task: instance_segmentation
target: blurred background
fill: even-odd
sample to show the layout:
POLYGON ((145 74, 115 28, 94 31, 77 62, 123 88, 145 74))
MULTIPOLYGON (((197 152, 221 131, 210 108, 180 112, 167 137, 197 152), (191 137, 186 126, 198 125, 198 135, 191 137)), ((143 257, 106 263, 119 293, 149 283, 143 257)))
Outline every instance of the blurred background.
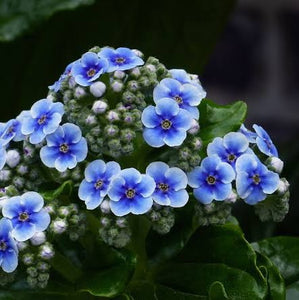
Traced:
POLYGON ((299 195, 299 188, 295 186, 299 179, 299 40, 299 2, 295 0, 224 0, 185 0, 177 3, 172 0, 157 1, 121 0, 0 0, 0 43, 1 77, 0 83, 1 99, 0 120, 4 122, 14 117, 23 109, 29 109, 33 102, 47 96, 47 87, 57 80, 67 64, 78 58, 91 47, 95 45, 103 46, 108 45, 116 47, 123 46, 140 49, 146 56, 151 55, 156 57, 169 68, 183 68, 192 73, 199 74, 209 98, 220 104, 226 104, 238 100, 245 100, 248 105, 247 127, 257 122, 269 132, 285 163, 284 175, 292 183, 290 212, 284 221, 278 225, 258 223, 253 211, 248 214, 248 208, 241 205, 235 208, 240 217, 239 219, 248 239, 253 240, 273 233, 278 234, 299 235, 299 203, 296 199, 299 195))

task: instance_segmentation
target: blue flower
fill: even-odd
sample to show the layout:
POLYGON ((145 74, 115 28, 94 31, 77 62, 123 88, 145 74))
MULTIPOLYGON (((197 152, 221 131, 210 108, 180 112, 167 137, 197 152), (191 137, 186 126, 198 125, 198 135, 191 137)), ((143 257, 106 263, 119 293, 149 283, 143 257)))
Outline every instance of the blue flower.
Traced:
POLYGON ((253 127, 256 133, 257 133, 256 142, 258 147, 261 152, 269 156, 273 156, 278 157, 278 153, 276 148, 267 132, 260 126, 254 124, 253 127))
POLYGON ((83 54, 82 58, 74 63, 72 66, 71 73, 75 80, 77 84, 78 84, 82 86, 87 86, 91 85, 93 81, 94 81, 101 76, 100 75, 107 71, 108 65, 108 61, 104 58, 99 58, 98 55, 92 52, 88 52, 84 54, 83 54))
POLYGON ((22 133, 21 132, 21 122, 17 119, 11 119, 6 123, 2 123, 0 126, 0 136, 1 144, 4 145, 8 145, 10 141, 14 140, 15 141, 20 141, 24 139, 24 137, 22 133))
POLYGON ((48 99, 41 99, 33 104, 30 111, 25 113, 22 118, 22 122, 21 131, 24 135, 29 135, 29 139, 30 143, 35 144, 42 142, 45 137, 49 134, 53 133, 58 127, 61 121, 64 110, 63 104, 59 102, 53 102, 48 99))
POLYGON ((238 158, 236 165, 236 186, 238 195, 247 203, 252 205, 258 203, 266 198, 267 194, 273 194, 278 187, 279 181, 279 176, 278 174, 268 170, 266 166, 261 163, 255 155, 245 154, 238 158))
POLYGON ((117 175, 121 171, 119 164, 113 161, 106 163, 102 160, 95 160, 89 164, 85 170, 85 179, 81 183, 79 187, 79 198, 85 202, 87 209, 94 209, 99 206, 102 202, 105 196, 107 195, 110 182, 113 176, 117 175))
POLYGON ((239 130, 242 134, 246 136, 246 137, 250 143, 256 143, 256 140, 257 134, 247 129, 244 125, 245 124, 242 124, 239 130))
POLYGON ((55 167, 58 171, 63 172, 68 168, 71 169, 75 167, 77 163, 83 161, 86 157, 88 152, 86 139, 82 135, 80 128, 76 125, 70 123, 66 123, 59 127, 55 132, 51 134, 46 137, 47 145, 43 147, 40 152, 40 156, 42 161, 46 166, 51 167, 55 167))
POLYGON ((48 212, 43 209, 44 203, 42 196, 35 192, 25 192, 22 196, 18 196, 12 197, 6 200, 3 206, 2 212, 3 216, 11 220, 13 229, 12 232, 12 236, 18 241, 25 241, 33 237, 36 232, 40 232, 46 230, 50 223, 50 217, 48 212))
POLYGON ((191 128, 192 120, 192 116, 185 110, 179 108, 178 104, 174 101, 168 98, 164 98, 157 102, 156 107, 152 106, 149 106, 145 108, 142 114, 141 120, 145 127, 143 132, 143 136, 145 140, 150 146, 155 147, 160 147, 165 144, 169 146, 178 146, 182 144, 185 139, 187 135, 186 131, 191 128))
POLYGON ((63 73, 57 81, 52 85, 48 87, 51 90, 55 92, 58 92, 59 91, 61 87, 61 83, 65 78, 71 74, 71 70, 74 63, 73 61, 72 63, 68 64, 68 65, 63 73))
POLYGON ((131 50, 132 49, 122 47, 115 49, 115 50, 111 48, 105 47, 107 48, 104 48, 98 53, 99 57, 107 59, 109 63, 109 66, 107 72, 112 72, 118 70, 122 70, 122 71, 131 69, 144 64, 144 61, 131 50))
POLYGON ((188 184, 194 188, 193 194, 197 200, 204 204, 209 204, 214 200, 221 201, 226 199, 230 195, 232 190, 232 186, 231 182, 235 179, 235 173, 232 167, 228 163, 222 162, 218 156, 214 155, 213 156, 207 157, 202 161, 201 166, 196 168, 188 174, 188 184))
POLYGON ((108 191, 108 195, 111 200, 110 205, 111 211, 117 216, 122 216, 126 215, 130 213, 137 214, 141 214, 145 213, 151 209, 153 202, 152 195, 155 189, 156 185, 154 179, 147 175, 142 174, 134 168, 129 168, 121 171, 111 182, 110 188, 108 191))
POLYGON ((4 166, 6 162, 6 150, 5 146, 2 145, 2 141, 0 139, 0 169, 1 171, 4 166))
POLYGON ((186 110, 191 114, 194 119, 199 119, 199 112, 197 107, 200 103, 203 98, 201 94, 199 93, 198 88, 191 84, 181 84, 178 80, 170 78, 165 78, 155 87, 153 93, 153 97, 156 104, 159 101, 163 98, 167 98, 171 99, 177 103, 178 103, 179 107, 186 110))
POLYGON ((189 196, 186 190, 187 185, 188 181, 186 174, 180 169, 175 167, 171 168, 165 163, 161 162, 153 162, 148 166, 146 170, 146 174, 150 176, 154 179, 156 184, 156 188, 152 196, 153 200, 157 203, 161 205, 165 205, 173 207, 182 207, 188 202, 189 196))
POLYGON ((16 243, 11 234, 12 230, 12 226, 11 222, 7 219, 3 217, 0 221, 0 265, 5 272, 10 273, 14 271, 17 267, 18 263, 18 251, 16 243))
POLYGON ((246 153, 253 154, 253 151, 249 147, 249 143, 246 137, 242 133, 236 132, 231 132, 226 134, 223 138, 217 137, 209 144, 207 148, 207 152, 208 156, 217 155, 222 161, 230 164, 234 169, 237 158, 246 153))

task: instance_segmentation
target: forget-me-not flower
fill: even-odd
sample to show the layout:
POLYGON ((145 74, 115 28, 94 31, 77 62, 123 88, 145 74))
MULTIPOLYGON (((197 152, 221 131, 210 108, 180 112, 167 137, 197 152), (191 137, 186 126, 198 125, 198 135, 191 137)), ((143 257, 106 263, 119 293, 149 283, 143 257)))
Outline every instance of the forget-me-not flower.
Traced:
POLYGON ((266 166, 262 164, 256 156, 248 154, 244 154, 237 159, 236 166, 236 186, 238 195, 247 203, 253 205, 265 199, 267 194, 271 194, 275 192, 278 187, 279 181, 279 175, 276 173, 268 170, 266 166))
POLYGON ((17 267, 18 263, 18 249, 15 241, 12 237, 11 233, 13 228, 11 222, 7 219, 3 217, 0 221, 0 265, 4 272, 10 273, 14 271, 17 267))
POLYGON ((232 186, 231 182, 235 179, 235 173, 231 165, 227 163, 222 161, 218 156, 212 155, 202 160, 201 166, 196 168, 188 174, 188 184, 194 189, 193 193, 195 198, 204 204, 209 204, 214 200, 221 201, 225 200, 230 195, 232 190, 232 186))
POLYGON ((67 76, 71 74, 71 70, 74 63, 73 61, 72 63, 68 64, 65 70, 61 76, 60 76, 58 80, 54 82, 54 84, 48 87, 51 90, 55 92, 57 92, 59 91, 61 87, 61 83, 67 76))
POLYGON ((98 53, 99 57, 107 59, 109 63, 109 66, 107 72, 112 72, 118 70, 123 70, 121 71, 132 69, 136 67, 144 64, 144 61, 138 56, 132 50, 128 48, 122 47, 115 49, 115 50, 111 48, 105 47, 98 53))
POLYGON ((253 154, 253 151, 249 147, 249 143, 246 137, 242 133, 238 132, 231 132, 226 134, 223 138, 217 137, 209 144, 207 148, 207 152, 208 156, 217 155, 222 161, 230 164, 234 169, 235 163, 238 157, 239 157, 243 154, 248 153, 253 154))
POLYGON ((0 139, 0 169, 1 171, 4 166, 6 162, 6 149, 4 145, 2 145, 2 141, 0 139))
POLYGON ((148 175, 140 174, 140 172, 133 168, 129 168, 121 171, 117 176, 112 179, 110 187, 108 191, 108 195, 111 200, 110 205, 111 211, 117 216, 122 216, 126 215, 130 213, 138 215, 143 214, 150 210, 152 206, 153 202, 152 195, 155 189, 156 185, 154 179, 148 175))
POLYGON ((25 135, 29 135, 29 139, 30 143, 35 144, 39 143, 49 134, 53 133, 58 127, 61 121, 62 117, 64 113, 64 108, 62 103, 58 102, 53 102, 48 99, 41 99, 33 104, 30 111, 23 115, 22 119, 22 123, 21 132, 25 135))
POLYGON ((12 119, 5 123, 1 123, 0 128, 0 138, 2 145, 8 145, 10 141, 20 141, 24 139, 24 137, 22 133, 21 132, 21 124, 20 120, 16 119, 12 119))
POLYGON ((44 204, 44 201, 41 195, 35 192, 25 192, 22 196, 18 196, 12 197, 6 200, 3 206, 2 212, 3 216, 9 219, 12 223, 13 230, 12 231, 12 236, 18 241, 25 241, 31 238, 37 232, 44 231, 49 226, 50 222, 50 217, 48 212, 43 208, 44 204))
POLYGON ((90 86, 94 81, 100 77, 100 75, 107 71, 108 65, 108 61, 104 58, 99 58, 97 54, 92 52, 88 52, 84 54, 83 54, 80 60, 74 62, 72 66, 71 73, 74 78, 76 83, 82 86, 90 86))
POLYGON ((178 146, 182 144, 185 139, 187 135, 187 130, 189 130, 192 124, 192 117, 188 111, 179 108, 178 104, 174 101, 165 97, 164 99, 157 101, 156 107, 152 106, 149 106, 144 109, 141 119, 144 126, 143 136, 145 140, 150 146, 155 147, 160 147, 165 144, 169 146, 178 146))
POLYGON ((176 167, 169 168, 167 164, 163 162, 153 162, 146 168, 146 173, 154 179, 156 184, 156 188, 152 196, 153 200, 160 205, 164 205, 174 207, 182 207, 188 202, 189 196, 186 190, 187 185, 188 181, 186 174, 180 169, 176 167))
POLYGON ((78 194, 80 199, 85 201, 87 209, 94 209, 100 205, 107 194, 111 179, 120 172, 121 169, 119 164, 113 161, 106 163, 102 160, 95 160, 89 164, 85 170, 85 179, 80 183, 79 190, 78 194))
POLYGON ((256 141, 256 143, 260 151, 265 154, 269 156, 273 156, 278 157, 278 152, 269 135, 268 134, 262 127, 255 124, 252 126, 257 134, 256 141))
POLYGON ((256 143, 256 139, 257 135, 256 133, 251 131, 246 128, 244 124, 242 124, 239 130, 242 134, 246 136, 246 137, 250 143, 256 143))
POLYGON ((174 100, 178 104, 180 108, 187 110, 192 116, 195 120, 199 118, 199 111, 197 107, 200 103, 203 98, 201 94, 200 94, 195 86, 191 84, 181 84, 178 80, 171 78, 166 78, 159 82, 159 83, 154 89, 153 93, 153 97, 155 102, 156 103, 162 99, 167 98, 174 100))
POLYGON ((47 145, 43 147, 40 152, 40 156, 42 161, 46 166, 56 168, 58 171, 63 172, 68 168, 71 169, 75 167, 77 163, 83 161, 86 157, 88 152, 86 139, 82 135, 80 128, 76 125, 70 123, 66 123, 61 126, 53 133, 46 137, 47 145))

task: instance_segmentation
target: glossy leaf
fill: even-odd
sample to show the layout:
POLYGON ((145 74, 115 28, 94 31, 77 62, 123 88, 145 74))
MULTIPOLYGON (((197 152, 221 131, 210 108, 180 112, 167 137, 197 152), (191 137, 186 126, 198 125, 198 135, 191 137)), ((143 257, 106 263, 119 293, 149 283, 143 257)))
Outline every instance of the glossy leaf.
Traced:
POLYGON ((229 132, 238 130, 245 119, 247 110, 247 106, 245 102, 239 101, 232 104, 226 105, 218 105, 209 100, 204 99, 199 106, 200 114, 200 130, 199 135, 206 145, 216 137, 221 137, 229 132))

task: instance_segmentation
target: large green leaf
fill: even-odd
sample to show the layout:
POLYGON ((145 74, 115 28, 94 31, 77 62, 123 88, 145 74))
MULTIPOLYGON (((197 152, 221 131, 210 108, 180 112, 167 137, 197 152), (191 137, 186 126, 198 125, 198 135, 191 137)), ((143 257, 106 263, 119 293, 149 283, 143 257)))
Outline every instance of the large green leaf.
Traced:
POLYGON ((199 134, 205 144, 211 141, 216 137, 221 137, 229 132, 238 130, 245 119, 247 110, 247 106, 245 102, 239 101, 229 105, 218 105, 209 100, 204 99, 199 106, 200 114, 200 130, 199 134))
POLYGON ((281 274, 285 281, 286 285, 289 285, 299 280, 299 238, 282 236, 280 237, 274 237, 265 239, 259 242, 252 244, 256 251, 268 257, 279 270, 281 274))
POLYGON ((14 39, 40 22, 54 14, 56 12, 64 10, 70 10, 82 5, 92 4, 94 0, 24 0, 1 0, 0 5, 0 41, 10 41, 14 39))

